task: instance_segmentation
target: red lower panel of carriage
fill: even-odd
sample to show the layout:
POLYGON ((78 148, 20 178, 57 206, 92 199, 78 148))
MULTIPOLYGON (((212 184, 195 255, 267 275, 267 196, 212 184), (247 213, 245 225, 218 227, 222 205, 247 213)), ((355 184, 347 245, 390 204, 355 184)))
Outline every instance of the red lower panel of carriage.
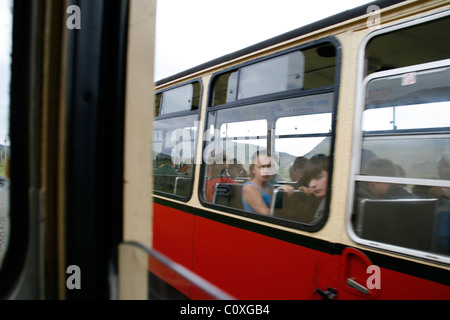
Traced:
MULTIPOLYGON (((450 299, 450 287, 442 284, 405 273, 374 265, 365 254, 354 248, 346 248, 337 253, 333 253, 334 244, 311 238, 295 241, 290 238, 285 241, 256 232, 251 231, 155 203, 153 221, 153 248, 182 265, 237 299, 253 300, 266 299, 450 299), (302 240, 306 242, 304 246, 300 244, 302 240), (322 243, 310 245, 316 241, 322 243)), ((192 292, 185 288, 178 288, 173 284, 175 288, 192 299, 201 298, 193 296, 192 292)))

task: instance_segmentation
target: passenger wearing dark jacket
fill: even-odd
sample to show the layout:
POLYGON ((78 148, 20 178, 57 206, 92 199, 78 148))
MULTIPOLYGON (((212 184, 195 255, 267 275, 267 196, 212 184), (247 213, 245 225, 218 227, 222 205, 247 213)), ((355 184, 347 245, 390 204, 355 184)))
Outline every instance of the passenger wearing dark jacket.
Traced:
MULTIPOLYGON (((367 182, 368 186, 370 190, 376 198, 381 199, 413 199, 418 197, 404 188, 403 185, 384 182, 367 182)), ((395 165, 391 160, 378 158, 373 158, 375 159, 370 160, 364 168, 362 174, 372 176, 394 177, 398 177, 403 175, 399 172, 399 166, 395 165)))

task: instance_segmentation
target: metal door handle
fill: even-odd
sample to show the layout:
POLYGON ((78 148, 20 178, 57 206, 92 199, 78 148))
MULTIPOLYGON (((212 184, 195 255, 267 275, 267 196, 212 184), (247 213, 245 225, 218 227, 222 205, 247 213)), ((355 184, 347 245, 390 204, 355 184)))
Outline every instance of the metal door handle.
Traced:
POLYGON ((351 278, 347 278, 346 283, 349 286, 355 289, 364 294, 368 295, 369 293, 369 289, 362 285, 357 282, 351 278))

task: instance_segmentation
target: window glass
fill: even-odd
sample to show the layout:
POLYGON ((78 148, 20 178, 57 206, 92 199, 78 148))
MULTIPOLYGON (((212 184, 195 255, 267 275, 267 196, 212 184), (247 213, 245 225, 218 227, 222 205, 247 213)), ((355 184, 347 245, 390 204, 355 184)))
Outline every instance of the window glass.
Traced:
POLYGON ((171 113, 183 111, 189 111, 198 109, 200 100, 200 84, 196 82, 196 83, 186 85, 166 91, 163 94, 161 110, 161 115, 165 115, 171 113))
POLYGON ((450 84, 450 68, 440 68, 438 69, 407 73, 386 78, 376 79, 371 81, 368 86, 366 101, 366 110, 364 111, 363 130, 368 131, 413 129, 440 128, 450 127, 450 84))
POLYGON ((211 105, 215 106, 247 98, 292 90, 303 90, 331 85, 335 83, 336 50, 331 43, 326 42, 306 49, 293 52, 249 65, 243 67, 238 70, 234 70, 220 75, 214 79, 211 105))
POLYGON ((298 222, 308 225, 315 225, 324 218, 329 186, 331 135, 334 93, 324 93, 315 95, 254 104, 212 111, 208 112, 207 133, 204 138, 205 144, 203 155, 205 167, 204 173, 203 198, 206 202, 241 210, 253 214, 266 215, 273 218, 298 222), (245 191, 250 186, 258 185, 264 193, 265 208, 259 209, 247 202, 245 191), (309 191, 309 183, 320 184, 322 194, 309 191))
POLYGON ((303 89, 309 89, 332 85, 335 83, 336 71, 336 50, 333 44, 326 42, 313 47, 308 48, 303 51, 305 59, 305 73, 303 89))
POLYGON ((157 117, 158 117, 160 112, 161 100, 162 94, 160 93, 155 95, 155 112, 154 116, 157 117))
POLYGON ((294 134, 302 134, 325 133, 329 133, 331 130, 331 112, 327 112, 329 113, 306 115, 289 117, 285 117, 278 120, 276 128, 277 135, 294 134))
POLYGON ((367 46, 366 55, 366 73, 369 74, 379 71, 384 71, 402 67, 441 60, 450 59, 450 33, 442 30, 450 30, 450 18, 447 17, 380 35, 371 39, 367 46))
POLYGON ((365 106, 362 119, 362 154, 359 173, 356 177, 355 201, 353 222, 356 234, 364 239, 409 249, 450 255, 450 116, 450 67, 442 67, 376 78, 368 82, 365 106))
POLYGON ((233 71, 221 75, 216 78, 213 91, 213 98, 212 105, 214 106, 234 101, 237 99, 237 89, 238 71, 233 71))
POLYGON ((292 53, 278 57, 242 68, 241 71, 239 84, 238 99, 242 99, 265 94, 295 89, 300 89, 303 87, 304 59, 302 51, 297 51, 292 53))
POLYGON ((187 198, 191 193, 195 150, 198 131, 197 114, 187 116, 156 120, 154 123, 153 142, 153 160, 154 190, 187 198))
POLYGON ((450 138, 444 135, 440 136, 432 135, 424 135, 420 137, 412 136, 366 137, 363 143, 363 155, 361 163, 362 170, 375 156, 382 158, 389 159, 397 165, 400 172, 396 175, 390 175, 394 177, 397 176, 409 178, 430 179, 438 179, 437 165, 437 160, 441 155, 450 151, 450 138))
POLYGON ((192 192, 193 174, 195 150, 197 144, 198 124, 198 113, 191 113, 188 115, 182 116, 178 114, 171 118, 164 117, 158 119, 158 115, 168 115, 179 112, 187 112, 198 110, 200 105, 201 87, 200 82, 195 82, 155 94, 155 102, 156 106, 153 137, 153 150, 152 154, 153 162, 154 191, 172 195, 188 199, 192 192))
POLYGON ((193 91, 192 85, 188 85, 171 90, 164 93, 163 105, 162 106, 161 114, 166 114, 181 111, 187 111, 191 110, 193 91))
POLYGON ((376 109, 367 109, 363 115, 363 131, 369 131, 403 130, 414 129, 441 128, 450 127, 450 117, 447 117, 450 110, 450 102, 440 102, 438 103, 431 103, 409 106, 388 107, 376 109), (438 117, 435 115, 441 115, 438 117))
POLYGON ((193 86, 193 90, 192 105, 191 110, 198 110, 200 106, 201 98, 201 86, 199 82, 195 82, 191 85, 193 86))

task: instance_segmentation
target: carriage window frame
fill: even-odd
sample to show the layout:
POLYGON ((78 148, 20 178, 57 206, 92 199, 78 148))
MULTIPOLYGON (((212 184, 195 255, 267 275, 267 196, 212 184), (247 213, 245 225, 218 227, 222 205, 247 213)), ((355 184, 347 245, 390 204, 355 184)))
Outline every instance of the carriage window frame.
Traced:
POLYGON ((170 116, 175 114, 193 111, 200 109, 202 90, 202 85, 200 80, 196 80, 188 83, 184 83, 180 85, 159 91, 155 93, 155 118, 165 116, 170 116), (180 92, 184 89, 190 86, 192 87, 192 94, 189 98, 190 108, 186 108, 177 110, 170 110, 167 105, 169 97, 166 97, 171 94, 170 100, 175 98, 172 98, 172 93, 180 92))
MULTIPOLYGON (((332 195, 331 188, 333 176, 334 152, 334 142, 336 134, 336 117, 338 110, 341 58, 341 47, 339 41, 333 35, 319 40, 310 42, 260 58, 235 66, 213 74, 210 80, 208 102, 205 117, 204 132, 208 132, 209 120, 209 115, 217 111, 243 107, 273 102, 299 98, 317 97, 323 94, 329 94, 332 96, 331 107, 331 132, 325 133, 319 133, 319 135, 327 134, 330 136, 329 153, 329 166, 328 195, 325 201, 325 214, 320 220, 313 223, 308 223, 285 219, 250 212, 230 206, 216 204, 205 199, 206 182, 208 166, 203 160, 200 169, 200 181, 198 190, 198 196, 201 203, 204 207, 210 208, 230 213, 239 217, 246 217, 256 220, 268 222, 274 225, 286 226, 292 228, 309 232, 316 232, 323 228, 328 220, 330 209, 330 204, 332 195), (305 87, 255 96, 241 99, 231 99, 225 103, 220 104, 214 103, 214 88, 216 81, 233 74, 238 76, 241 69, 262 62, 297 51, 313 49, 319 52, 321 48, 329 49, 331 46, 333 53, 331 67, 333 71, 333 83, 328 82, 323 85, 317 86, 305 87)), ((275 134, 275 127, 268 129, 269 132, 267 144, 273 146, 273 150, 275 150, 276 139, 275 134)), ((208 144, 208 139, 203 138, 202 155, 208 144)), ((274 123, 284 115, 275 115, 272 119, 274 123)), ((308 66, 307 59, 304 66, 308 66)), ((240 86, 236 83, 236 88, 240 86)), ((239 82, 239 78, 235 81, 239 82)))
MULTIPOLYGON (((232 103, 240 103, 244 101, 277 95, 283 95, 294 92, 305 91, 333 86, 340 80, 335 78, 339 72, 341 60, 337 61, 337 57, 340 56, 340 47, 336 42, 336 38, 332 37, 312 42, 289 49, 261 58, 254 59, 253 61, 244 63, 213 75, 210 86, 210 92, 208 100, 208 108, 215 107, 232 103), (266 90, 260 90, 260 94, 251 94, 247 96, 243 96, 242 92, 248 88, 243 89, 244 84, 251 85, 249 78, 246 74, 250 74, 250 79, 255 77, 250 73, 262 70, 275 60, 280 61, 285 57, 289 56, 293 56, 298 53, 300 58, 297 62, 300 64, 300 71, 293 74, 286 73, 287 77, 282 80, 286 82, 285 89, 277 89, 270 87, 266 90), (321 59, 335 58, 334 64, 323 66, 323 70, 307 69, 307 67, 312 67, 313 63, 309 63, 308 54, 314 51, 321 59), (229 84, 221 94, 226 96, 220 100, 220 96, 216 91, 219 82, 225 79, 229 84), (330 69, 331 67, 333 70, 334 81, 329 82, 323 74, 324 70, 330 69), (321 84, 314 85, 314 76, 318 82, 321 84)), ((267 74, 263 74, 262 80, 267 80, 267 74)))
MULTIPOLYGON (((193 144, 191 147, 191 155, 190 172, 185 174, 180 173, 176 178, 173 193, 167 192, 153 188, 153 194, 185 202, 188 202, 191 198, 194 192, 193 188, 195 176, 195 163, 196 151, 199 143, 198 139, 198 131, 201 130, 199 125, 200 121, 200 115, 203 87, 201 79, 195 79, 175 86, 156 91, 155 94, 155 101, 159 101, 160 105, 155 105, 154 123, 160 121, 169 121, 172 119, 182 119, 187 117, 194 118, 194 122, 193 130, 196 131, 193 135, 193 144), (164 96, 167 92, 187 86, 193 86, 193 93, 198 92, 197 98, 194 94, 191 102, 191 106, 190 110, 171 112, 165 114, 161 113, 164 106, 164 96), (179 182, 186 179, 191 180, 187 185, 187 193, 182 192, 182 194, 177 194, 177 186, 179 182), (199 86, 196 89, 195 86, 199 86)), ((152 146, 152 152, 153 170, 155 170, 155 155, 153 154, 155 151, 154 146, 152 146)), ((152 137, 155 140, 155 134, 156 126, 154 125, 152 137)), ((180 138, 184 138, 184 131, 178 134, 180 138)), ((175 161, 171 160, 177 164, 179 163, 178 158, 175 161)), ((180 146, 177 143, 174 147, 180 146)))
MULTIPOLYGON (((412 247, 403 244, 383 242, 379 240, 371 240, 358 235, 361 230, 361 226, 356 214, 358 210, 357 189, 357 184, 363 182, 376 182, 389 183, 393 185, 404 185, 408 184, 427 186, 450 187, 450 181, 446 180, 408 177, 401 174, 396 176, 376 176, 366 175, 362 172, 361 164, 363 160, 363 149, 365 137, 376 139, 384 139, 415 136, 419 138, 427 138, 434 137, 450 140, 450 130, 445 128, 410 128, 403 130, 398 130, 395 126, 387 130, 363 131, 363 114, 366 109, 366 97, 370 83, 379 79, 394 78, 403 76, 414 75, 432 70, 450 68, 450 59, 438 60, 415 65, 405 66, 385 71, 367 72, 366 54, 368 46, 373 39, 379 36, 422 24, 449 17, 449 11, 439 13, 378 30, 371 33, 365 37, 360 45, 358 63, 358 85, 355 104, 354 141, 352 152, 352 158, 346 219, 346 229, 350 239, 359 244, 367 247, 379 249, 427 260, 450 264, 450 255, 412 247)), ((402 85, 409 85, 408 82, 402 85)), ((417 200, 426 200, 420 198, 417 200)))

